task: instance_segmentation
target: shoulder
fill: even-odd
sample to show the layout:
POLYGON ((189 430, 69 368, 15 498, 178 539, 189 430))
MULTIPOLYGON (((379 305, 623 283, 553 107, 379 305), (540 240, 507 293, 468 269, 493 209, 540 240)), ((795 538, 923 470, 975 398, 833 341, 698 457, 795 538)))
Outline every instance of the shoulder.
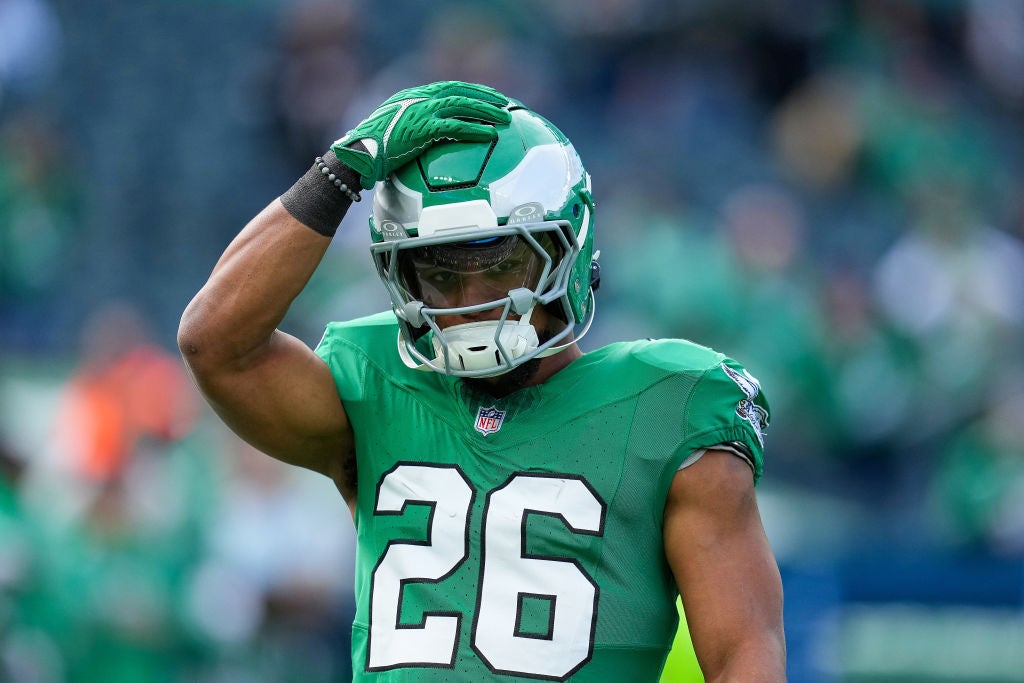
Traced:
POLYGON ((748 401, 761 405, 767 412, 767 403, 760 383, 753 374, 737 361, 711 348, 684 339, 658 339, 614 343, 585 355, 594 382, 613 383, 628 393, 660 393, 669 387, 679 402, 695 412, 715 406, 736 406, 739 402, 748 401))
POLYGON ((615 374, 627 378, 638 390, 671 377, 688 377, 695 380, 727 360, 726 356, 707 347, 682 339, 650 339, 614 343, 587 354, 589 361, 598 368, 601 375, 615 374))
POLYGON ((710 348, 685 339, 648 339, 613 344, 606 348, 611 353, 630 363, 640 366, 647 366, 668 373, 683 373, 702 372, 725 359, 724 355, 710 348))
POLYGON ((762 389, 759 381, 738 361, 711 348, 683 339, 652 339, 612 344, 594 353, 603 354, 609 365, 618 366, 633 375, 655 381, 670 378, 683 380, 687 383, 692 383, 696 391, 706 399, 710 396, 720 394, 729 399, 754 399, 762 396, 762 389))
POLYGON ((618 383, 641 397, 642 414, 657 424, 666 425, 675 414, 682 432, 681 440, 690 451, 738 441, 754 456, 755 478, 761 475, 764 441, 770 419, 769 403, 756 376, 737 361, 708 347, 682 339, 662 339, 613 344, 593 353, 605 370, 599 373, 599 381, 611 383, 612 377, 621 378, 618 383))
POLYGON ((389 334, 398 330, 398 322, 391 310, 381 312, 354 318, 349 321, 337 321, 326 325, 324 332, 324 337, 322 341, 340 338, 356 338, 384 334, 389 334))
POLYGON ((398 329, 398 323, 393 312, 387 311, 347 321, 330 322, 326 325, 324 334, 316 350, 322 355, 321 349, 327 350, 338 344, 359 347, 369 347, 386 338, 395 341, 398 329))
POLYGON ((397 351, 398 323, 393 313, 386 312, 342 322, 332 322, 327 325, 323 336, 316 348, 316 354, 329 366, 343 401, 349 402, 364 398, 371 386, 402 385, 418 380, 423 373, 410 372, 403 364, 397 351))

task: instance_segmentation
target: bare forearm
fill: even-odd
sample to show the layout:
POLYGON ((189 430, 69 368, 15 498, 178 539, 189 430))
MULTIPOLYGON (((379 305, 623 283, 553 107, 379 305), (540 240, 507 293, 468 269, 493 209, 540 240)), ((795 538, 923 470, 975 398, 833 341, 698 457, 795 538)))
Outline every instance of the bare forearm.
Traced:
POLYGON ((765 539, 760 532, 756 533, 739 557, 744 558, 738 565, 721 559, 712 565, 729 578, 722 586, 701 588, 701 593, 690 602, 696 603, 692 635, 698 658, 707 682, 781 683, 786 681, 786 650, 783 620, 783 590, 779 571, 765 539), (705 591, 714 593, 709 605, 705 591))
POLYGON ((330 238, 317 233, 300 223, 287 212, 279 200, 275 200, 256 216, 231 243, 216 265, 210 278, 185 310, 179 330, 179 343, 186 359, 202 362, 209 361, 242 363, 267 344, 292 302, 302 290, 320 262, 330 242, 330 238))
POLYGON ((779 638, 768 637, 749 643, 719 664, 711 665, 702 664, 702 670, 706 683, 782 683, 786 682, 785 657, 785 648, 780 634, 779 638))
POLYGON ((761 523, 750 471, 744 461, 726 451, 709 450, 700 460, 676 474, 666 508, 665 525, 666 554, 678 583, 694 648, 706 682, 778 683, 785 680, 785 643, 783 623, 783 591, 780 573, 761 523))

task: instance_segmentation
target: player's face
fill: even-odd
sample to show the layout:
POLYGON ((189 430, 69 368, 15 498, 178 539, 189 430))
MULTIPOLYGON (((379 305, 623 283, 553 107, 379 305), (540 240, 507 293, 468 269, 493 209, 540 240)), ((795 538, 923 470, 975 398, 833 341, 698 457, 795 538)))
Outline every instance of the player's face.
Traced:
MULTIPOLYGON (((536 291, 540 286, 548 260, 526 241, 513 235, 480 242, 418 248, 410 251, 401 264, 402 282, 413 297, 431 308, 460 308, 502 301, 512 290, 523 288, 536 291)), ((481 311, 436 316, 436 321, 441 328, 468 322, 500 319, 503 309, 498 303, 481 311)), ((551 255, 556 249, 549 236, 543 234, 540 238, 542 247, 551 255)), ((541 329, 540 321, 534 318, 534 325, 541 329)), ((518 315, 510 314, 509 319, 519 319, 518 315)))

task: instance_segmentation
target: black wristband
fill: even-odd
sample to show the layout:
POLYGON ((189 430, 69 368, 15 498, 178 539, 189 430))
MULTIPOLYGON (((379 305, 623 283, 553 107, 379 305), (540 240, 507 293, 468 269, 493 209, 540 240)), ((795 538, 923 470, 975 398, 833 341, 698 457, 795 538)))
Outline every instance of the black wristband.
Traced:
POLYGON ((360 177, 357 172, 339 160, 332 150, 328 150, 322 157, 318 157, 309 171, 297 180, 293 186, 279 197, 288 212, 297 220, 318 233, 330 237, 334 235, 352 202, 359 201, 360 177))

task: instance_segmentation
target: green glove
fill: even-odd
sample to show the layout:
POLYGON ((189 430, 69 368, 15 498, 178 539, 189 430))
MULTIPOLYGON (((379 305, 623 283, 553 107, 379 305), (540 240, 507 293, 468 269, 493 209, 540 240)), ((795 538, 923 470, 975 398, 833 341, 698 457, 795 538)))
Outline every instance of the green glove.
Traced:
POLYGON ((385 101, 366 119, 331 146, 337 157, 360 174, 362 187, 368 190, 394 170, 409 162, 433 144, 443 140, 474 142, 486 142, 496 138, 495 124, 509 124, 511 117, 507 109, 511 100, 490 87, 456 81, 444 81, 402 90, 385 101), (351 146, 360 141, 367 151, 351 146))

